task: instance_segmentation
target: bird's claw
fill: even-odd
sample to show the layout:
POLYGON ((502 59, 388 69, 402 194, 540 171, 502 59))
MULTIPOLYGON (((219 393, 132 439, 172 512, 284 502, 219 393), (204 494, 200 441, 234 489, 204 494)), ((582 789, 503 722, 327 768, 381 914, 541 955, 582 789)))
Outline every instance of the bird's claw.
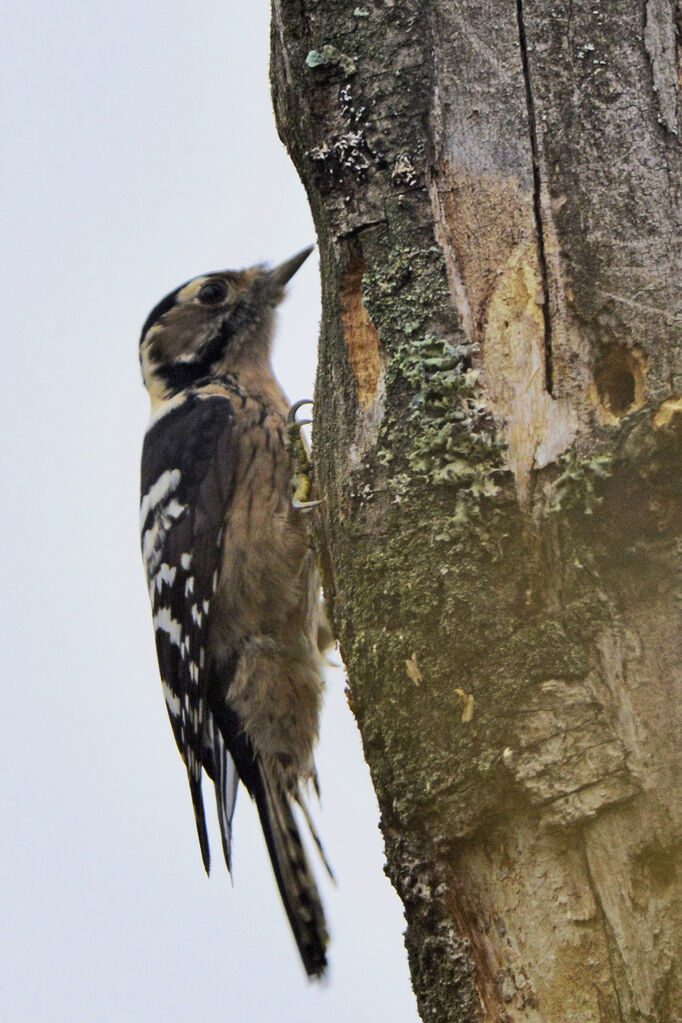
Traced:
POLYGON ((290 408, 287 418, 288 438, 293 470, 292 481, 292 507, 305 513, 322 504, 325 499, 308 501, 312 484, 310 476, 310 461, 306 441, 301 431, 302 427, 311 423, 312 419, 297 420, 296 416, 301 406, 314 404, 310 399, 304 399, 297 402, 290 408))
POLYGON ((313 399, 303 399, 296 402, 290 409, 287 418, 287 425, 290 427, 295 424, 299 426, 310 424, 313 421, 310 419, 302 421, 297 421, 296 416, 301 407, 308 405, 313 405, 313 399))
MULTIPOLYGON (((323 504, 325 499, 320 499, 312 501, 300 501, 295 494, 292 500, 292 507, 303 512, 309 511, 323 504)), ((308 480, 308 486, 311 484, 308 480)))

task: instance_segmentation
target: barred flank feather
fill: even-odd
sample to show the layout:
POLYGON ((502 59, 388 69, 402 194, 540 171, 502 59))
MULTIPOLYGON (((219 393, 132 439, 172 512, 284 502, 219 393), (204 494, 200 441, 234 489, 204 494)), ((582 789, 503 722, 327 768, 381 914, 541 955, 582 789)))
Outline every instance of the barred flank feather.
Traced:
POLYGON ((269 777, 261 763, 259 783, 254 786, 254 794, 263 830, 279 890, 306 971, 309 977, 323 977, 327 966, 326 951, 328 935, 324 912, 314 877, 308 862, 291 806, 291 797, 282 791, 275 780, 269 777))

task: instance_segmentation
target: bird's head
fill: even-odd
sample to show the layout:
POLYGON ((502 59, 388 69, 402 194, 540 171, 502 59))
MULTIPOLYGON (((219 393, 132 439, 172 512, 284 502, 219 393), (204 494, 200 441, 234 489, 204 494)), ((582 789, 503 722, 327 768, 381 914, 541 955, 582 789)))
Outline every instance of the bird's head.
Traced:
POLYGON ((140 359, 144 382, 154 402, 170 396, 204 378, 239 369, 241 364, 269 363, 275 309, 284 296, 285 286, 313 250, 309 247, 273 269, 263 265, 239 271, 219 271, 199 276, 180 286, 168 295, 152 310, 143 327, 140 340, 140 359))

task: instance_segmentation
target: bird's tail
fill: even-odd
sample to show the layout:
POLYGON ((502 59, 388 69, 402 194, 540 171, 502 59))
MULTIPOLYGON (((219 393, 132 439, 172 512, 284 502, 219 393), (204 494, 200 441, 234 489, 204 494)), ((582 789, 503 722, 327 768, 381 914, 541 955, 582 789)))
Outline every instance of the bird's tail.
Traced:
POLYGON ((210 875, 210 848, 205 816, 201 782, 201 766, 197 766, 197 762, 190 759, 187 769, 189 784, 203 863, 207 875, 210 875))
POLYGON ((326 952, 328 935, 324 912, 314 877, 310 868, 297 824, 292 811, 292 799, 269 774, 261 762, 259 783, 255 787, 254 794, 272 865, 280 893, 306 971, 309 977, 323 977, 327 965, 326 952))

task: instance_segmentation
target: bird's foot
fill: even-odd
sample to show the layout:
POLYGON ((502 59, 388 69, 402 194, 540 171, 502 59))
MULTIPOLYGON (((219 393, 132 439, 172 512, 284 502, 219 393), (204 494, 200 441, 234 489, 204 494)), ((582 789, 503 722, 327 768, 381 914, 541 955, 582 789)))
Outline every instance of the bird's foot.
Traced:
POLYGON ((305 405, 313 405, 312 401, 307 399, 296 402, 290 409, 287 419, 287 432, 293 472, 292 477, 292 507, 302 511, 308 511, 322 504, 323 500, 308 500, 312 488, 311 473, 311 465, 306 440, 302 432, 302 427, 311 423, 311 419, 298 420, 296 416, 301 407, 305 405))

